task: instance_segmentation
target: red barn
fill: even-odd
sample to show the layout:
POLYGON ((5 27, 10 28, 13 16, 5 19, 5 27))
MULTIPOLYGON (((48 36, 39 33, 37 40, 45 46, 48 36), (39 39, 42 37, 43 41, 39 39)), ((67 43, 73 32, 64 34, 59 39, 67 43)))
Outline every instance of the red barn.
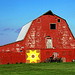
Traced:
POLYGON ((16 41, 16 42, 9 44, 1 46, 0 47, 0 64, 9 64, 7 63, 11 64, 14 63, 12 64, 19 63, 37 63, 42 62, 47 58, 48 58, 53 55, 55 56, 53 57, 60 57, 58 58, 62 57, 63 62, 72 62, 73 59, 75 59, 75 39, 66 21, 62 18, 56 15, 50 11, 47 12, 39 17, 30 22, 22 27, 21 31, 16 41))

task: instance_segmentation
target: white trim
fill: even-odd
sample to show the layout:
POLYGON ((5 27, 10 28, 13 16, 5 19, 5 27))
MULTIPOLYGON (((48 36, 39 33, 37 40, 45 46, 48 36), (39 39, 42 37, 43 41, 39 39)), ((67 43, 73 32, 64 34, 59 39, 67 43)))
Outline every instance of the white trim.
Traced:
POLYGON ((33 21, 30 22, 22 27, 22 28, 16 41, 20 41, 24 39, 31 25, 33 21))

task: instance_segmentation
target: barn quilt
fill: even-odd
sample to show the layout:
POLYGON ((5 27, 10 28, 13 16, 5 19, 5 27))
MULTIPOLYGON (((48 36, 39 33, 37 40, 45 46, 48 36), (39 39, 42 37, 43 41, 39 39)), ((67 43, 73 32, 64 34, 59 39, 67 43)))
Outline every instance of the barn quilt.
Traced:
POLYGON ((26 50, 26 63, 39 63, 41 59, 40 58, 40 50, 26 50))

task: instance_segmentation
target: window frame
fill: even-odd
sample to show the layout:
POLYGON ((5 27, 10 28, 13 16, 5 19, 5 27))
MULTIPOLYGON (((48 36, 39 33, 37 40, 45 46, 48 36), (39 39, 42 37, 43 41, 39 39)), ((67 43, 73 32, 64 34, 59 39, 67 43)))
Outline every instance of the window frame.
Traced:
POLYGON ((59 23, 62 21, 59 19, 57 19, 61 21, 57 23, 59 23))
POLYGON ((50 30, 56 30, 57 29, 56 24, 57 23, 50 23, 50 28, 49 26, 50 30), (55 29, 51 29, 51 24, 55 24, 55 29))

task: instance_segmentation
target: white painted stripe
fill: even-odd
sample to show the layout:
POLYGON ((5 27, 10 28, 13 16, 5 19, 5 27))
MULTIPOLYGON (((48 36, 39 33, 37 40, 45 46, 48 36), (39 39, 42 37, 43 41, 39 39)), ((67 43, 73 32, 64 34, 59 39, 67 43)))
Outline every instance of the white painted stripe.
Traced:
POLYGON ((28 30, 30 27, 32 23, 32 21, 30 22, 22 27, 22 28, 16 41, 20 41, 24 39, 28 31, 28 30))

